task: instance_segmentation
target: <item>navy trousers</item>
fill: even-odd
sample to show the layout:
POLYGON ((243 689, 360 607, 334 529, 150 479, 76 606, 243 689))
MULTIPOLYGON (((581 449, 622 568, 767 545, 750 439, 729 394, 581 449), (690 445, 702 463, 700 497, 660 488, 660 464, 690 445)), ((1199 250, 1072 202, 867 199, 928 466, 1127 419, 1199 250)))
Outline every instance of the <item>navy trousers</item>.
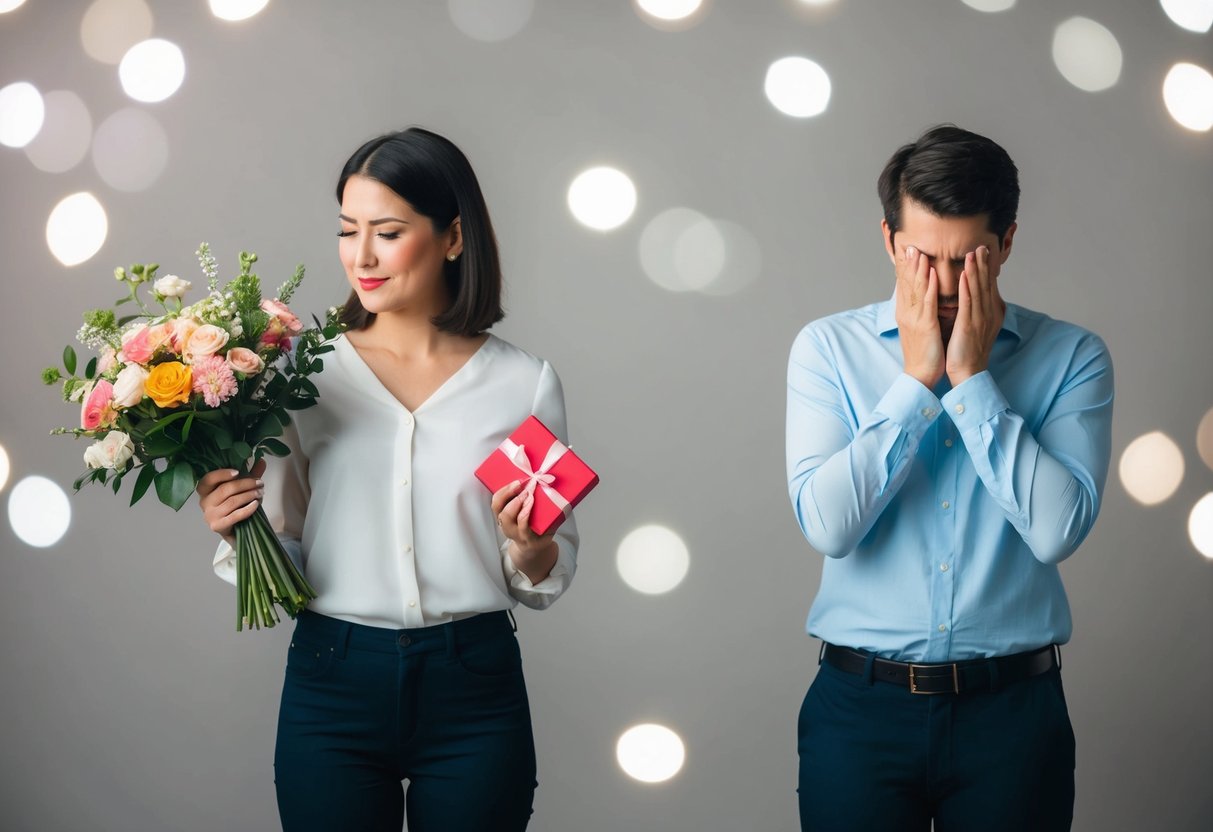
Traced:
POLYGON ((817 832, 928 832, 933 819, 935 832, 1050 832, 1070 829, 1074 802, 1075 743, 1058 669, 998 689, 916 696, 907 689, 821 664, 799 714, 799 800, 802 830, 817 832))
POLYGON ((525 829, 531 814, 536 768, 531 722, 517 639, 505 612, 484 614, 449 624, 409 630, 393 630, 353 624, 311 612, 300 614, 288 655, 275 754, 275 785, 284 832, 400 832, 407 811, 409 832, 511 832, 525 829), (408 780, 407 796, 401 781, 408 780))

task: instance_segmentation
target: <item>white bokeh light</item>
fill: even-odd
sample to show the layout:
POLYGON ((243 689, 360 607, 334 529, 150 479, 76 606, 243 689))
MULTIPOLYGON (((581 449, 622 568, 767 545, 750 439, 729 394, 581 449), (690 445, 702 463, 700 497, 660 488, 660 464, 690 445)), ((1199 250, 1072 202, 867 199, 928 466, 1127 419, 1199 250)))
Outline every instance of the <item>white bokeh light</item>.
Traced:
POLYGON ((45 116, 45 104, 42 96, 34 85, 27 82, 14 82, 0 89, 0 144, 15 148, 24 147, 36 137, 43 125, 45 116))
POLYGON ((709 219, 705 218, 687 229, 676 241, 673 254, 675 269, 690 290, 702 290, 718 279, 724 268, 727 253, 724 237, 716 223, 709 219))
POLYGON ((6 449, 0 444, 0 491, 2 491, 7 484, 10 473, 10 461, 6 449))
POLYGON ((1169 18, 1177 25, 1192 32, 1203 33, 1208 32, 1213 25, 1213 0, 1161 0, 1161 6, 1169 18))
POLYGON ((670 22, 685 20, 699 10, 703 4, 703 0, 634 0, 636 7, 646 15, 661 21, 670 22))
POLYGON ((1123 62, 1123 55, 1119 43, 1111 31, 1096 21, 1082 17, 1073 17, 1058 25, 1054 33, 1052 48, 1052 56, 1057 69, 1066 80, 1079 89, 1090 92, 1098 92, 1112 87, 1119 79, 1123 62))
POLYGON ((51 212, 46 229, 46 240, 51 253, 65 266, 77 265, 86 261, 96 254, 104 243, 108 232, 108 223, 105 211, 100 202, 89 192, 80 192, 62 199, 51 212))
POLYGON ((1203 417, 1199 423, 1197 429, 1196 442, 1199 456, 1209 469, 1213 469, 1213 407, 1203 417))
POLYGON ((1178 63, 1171 68, 1164 81, 1163 88, 1164 103, 1172 118, 1183 127, 1198 132, 1208 131, 1213 125, 1213 75, 1203 68, 1189 63, 1178 63))
POLYGON ((1189 516, 1188 525, 1188 534, 1193 545, 1202 555, 1213 560, 1213 492, 1202 497, 1194 506, 1189 516))
POLYGON ((678 271, 675 254, 680 239, 691 229, 708 218, 699 212, 686 207, 675 207, 661 212, 647 223, 639 238, 639 256, 643 272, 657 285, 670 291, 679 292, 688 291, 689 287, 678 271))
POLYGON ((616 555, 616 563, 619 574, 630 587, 645 594, 661 594, 672 590, 682 582, 689 568, 689 553, 685 543, 679 535, 666 527, 658 525, 644 525, 630 532, 619 544, 616 555))
POLYGON ((212 13, 215 17, 232 22, 245 20, 254 16, 263 10, 270 0, 209 0, 209 6, 212 13))
POLYGON ((185 77, 185 65, 183 53, 177 45, 164 39, 152 38, 142 41, 129 49, 119 65, 119 75, 122 86, 127 95, 140 102, 153 103, 165 100, 179 89, 185 77))
POLYGON ((92 156, 94 165, 98 173, 107 184, 120 191, 133 192, 144 190, 152 185, 166 169, 169 155, 168 137, 158 120, 148 112, 134 108, 126 108, 113 113, 99 126, 93 139, 92 156))
POLYGON ((839 0, 799 0, 801 5, 815 7, 823 7, 833 5, 839 0))
POLYGON ((672 730, 659 724, 645 723, 628 728, 617 741, 616 754, 618 763, 625 773, 637 780, 648 783, 658 783, 668 780, 680 771, 685 761, 685 747, 680 737, 672 730))
POLYGON ((481 42, 497 42, 507 40, 520 32, 529 21, 534 9, 534 0, 448 0, 448 11, 453 24, 465 35, 481 42))
POLYGON ((825 70, 818 63, 806 58, 793 56, 780 59, 770 65, 765 78, 764 89, 769 100, 778 110, 790 116, 803 118, 818 115, 826 110, 831 93, 831 82, 825 70))
POLYGON ((722 220, 714 220, 690 208, 676 207, 662 212, 649 221, 640 236, 638 247, 641 266, 647 277, 661 288, 674 292, 698 291, 706 295, 722 296, 732 294, 754 282, 761 268, 761 254, 756 239, 738 224, 722 220))
POLYGON ((67 531, 71 520, 71 510, 67 496, 57 484, 47 478, 39 476, 30 476, 23 479, 13 487, 8 500, 8 515, 10 524, 17 537, 30 546, 44 548, 56 544, 67 531))
POLYGON ((72 169, 87 155, 92 138, 92 120, 86 105, 80 97, 70 90, 51 91, 44 96, 45 112, 44 128, 23 150, 37 169, 50 173, 60 173, 72 169))
POLYGON ((574 217, 583 224, 591 228, 604 231, 614 229, 625 223, 634 212, 637 201, 636 189, 630 178, 619 170, 609 167, 595 167, 581 173, 572 181, 567 194, 567 203, 574 217))
POLYGON ((963 0, 964 4, 978 11, 989 13, 996 13, 1008 10, 1015 5, 1015 0, 963 0))
POLYGON ((25 0, 0 0, 0 14, 11 12, 20 7, 24 4, 25 0))
POLYGON ((1119 475, 1123 486, 1132 498, 1145 505, 1156 505, 1171 497, 1179 487, 1184 475, 1184 461, 1180 448, 1171 438, 1161 431, 1154 431, 1143 435, 1132 441, 1123 452, 1119 464, 1119 475))
POLYGON ((755 282, 761 271, 762 258, 759 243, 752 234, 739 224, 718 219, 714 224, 716 230, 724 240, 725 260, 722 269, 713 281, 702 287, 701 291, 706 295, 721 296, 735 294, 755 282))
POLYGON ((82 19, 80 30, 81 41, 86 54, 102 63, 117 65, 131 47, 151 36, 153 29, 153 17, 150 9, 144 0, 96 0, 89 7, 82 19))

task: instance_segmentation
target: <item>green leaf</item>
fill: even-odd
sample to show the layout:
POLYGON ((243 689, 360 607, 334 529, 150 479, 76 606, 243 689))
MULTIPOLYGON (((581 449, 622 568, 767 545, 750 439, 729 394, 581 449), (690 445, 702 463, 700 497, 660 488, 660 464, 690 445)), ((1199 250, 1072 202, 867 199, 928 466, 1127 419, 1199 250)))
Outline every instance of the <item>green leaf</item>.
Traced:
POLYGON ((186 419, 183 427, 181 440, 183 445, 188 441, 190 430, 194 421, 195 413, 191 411, 186 419))
POLYGON ((134 299, 129 295, 114 302, 113 306, 119 306, 132 301, 134 299))
POLYGON ((125 316, 117 320, 117 326, 121 327, 122 326, 130 322, 139 318, 141 316, 136 314, 136 315, 125 316))
POLYGON ((144 455, 152 458, 166 457, 180 449, 180 443, 173 438, 161 433, 162 434, 150 435, 144 439, 143 444, 144 455))
POLYGON ((119 491, 122 479, 122 475, 120 474, 113 479, 112 484, 112 490, 116 495, 119 491))
POLYGON ((249 459, 253 454, 253 449, 247 442, 241 441, 235 441, 232 446, 232 451, 241 461, 249 459))
POLYGON ((155 475, 155 483, 157 494, 162 503, 169 506, 175 510, 179 510, 193 492, 196 486, 196 482, 192 467, 186 462, 181 461, 174 464, 163 472, 155 475))
POLYGON ((64 365, 69 375, 74 375, 76 370, 77 362, 76 353, 72 347, 69 345, 64 348, 63 357, 64 365))
POLYGON ((297 377, 298 382, 300 387, 314 398, 318 398, 320 394, 319 390, 310 380, 305 377, 297 377))
POLYGON ((86 366, 85 372, 85 376, 88 380, 94 378, 98 362, 98 357, 92 357, 86 366))
POLYGON ((194 412, 187 410, 181 410, 159 420, 150 428, 146 431, 146 435, 150 436, 153 434, 161 432, 169 425, 176 421, 189 417, 194 412))
POLYGON ((290 455, 290 449, 282 442, 275 439, 265 439, 261 444, 264 449, 269 453, 275 456, 284 457, 290 455))
POLYGON ((143 466, 140 471, 133 490, 130 505, 133 506, 142 498, 151 484, 157 473, 153 465, 149 463, 143 466))

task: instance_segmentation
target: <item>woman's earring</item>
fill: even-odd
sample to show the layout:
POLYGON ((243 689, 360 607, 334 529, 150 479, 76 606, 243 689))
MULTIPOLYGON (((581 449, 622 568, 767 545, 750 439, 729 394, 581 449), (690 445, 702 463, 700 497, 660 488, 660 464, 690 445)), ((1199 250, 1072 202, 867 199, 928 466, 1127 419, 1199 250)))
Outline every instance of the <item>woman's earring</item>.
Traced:
POLYGON ((456 260, 459 254, 455 253, 451 253, 447 255, 447 259, 452 262, 456 260))

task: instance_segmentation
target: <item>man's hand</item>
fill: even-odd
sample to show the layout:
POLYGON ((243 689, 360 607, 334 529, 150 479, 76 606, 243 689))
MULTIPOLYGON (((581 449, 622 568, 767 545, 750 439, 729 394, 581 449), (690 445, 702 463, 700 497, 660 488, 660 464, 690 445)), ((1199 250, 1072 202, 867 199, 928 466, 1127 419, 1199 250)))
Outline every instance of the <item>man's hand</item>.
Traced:
POLYGON ((912 246, 907 246, 896 262, 895 313, 903 355, 904 371, 930 389, 943 377, 945 369, 945 352, 938 317, 938 277, 928 258, 912 246))
POLYGON ((987 368, 993 345, 1004 320, 1005 305, 998 291, 997 280, 990 268, 990 252, 987 246, 982 246, 966 255, 964 269, 959 278, 957 315, 946 353, 946 371, 953 388, 987 368))

